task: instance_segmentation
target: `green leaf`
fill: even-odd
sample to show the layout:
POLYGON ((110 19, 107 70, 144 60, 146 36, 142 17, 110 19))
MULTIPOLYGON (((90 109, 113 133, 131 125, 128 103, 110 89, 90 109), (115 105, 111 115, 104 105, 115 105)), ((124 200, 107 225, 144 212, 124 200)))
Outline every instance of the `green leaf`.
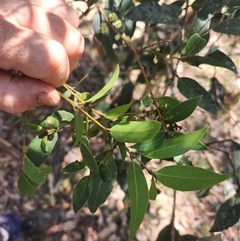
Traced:
POLYGON ((232 60, 229 57, 219 50, 217 50, 203 57, 199 56, 191 56, 193 57, 182 58, 182 61, 184 61, 194 66, 198 66, 202 64, 207 64, 212 66, 221 67, 229 70, 236 74, 238 73, 236 66, 232 60))
POLYGON ((200 102, 199 101, 199 106, 205 110, 216 115, 217 113, 217 107, 215 102, 212 98, 210 94, 198 83, 194 80, 190 78, 183 77, 178 80, 178 84, 177 86, 179 90, 185 97, 189 99, 199 95, 202 95, 202 98, 200 102))
POLYGON ((79 144, 80 141, 82 137, 84 128, 84 123, 83 116, 77 111, 76 110, 74 117, 74 124, 75 138, 73 146, 74 147, 79 144))
POLYGON ((84 206, 88 199, 92 190, 93 186, 93 180, 92 176, 86 176, 81 179, 80 179, 74 188, 73 193, 72 201, 73 205, 73 209, 76 214, 83 206, 84 206))
POLYGON ((127 176, 128 187, 130 199, 131 206, 130 207, 130 234, 128 239, 129 241, 133 239, 142 221, 147 210, 149 197, 147 183, 144 175, 139 165, 133 161, 132 161, 129 166, 127 176))
POLYGON ((173 4, 169 5, 164 4, 161 6, 156 2, 149 2, 143 3, 130 10, 125 16, 125 18, 130 19, 134 21, 142 21, 147 23, 156 24, 160 23, 167 24, 172 24, 174 25, 178 23, 178 17, 181 13, 181 8, 173 4))
POLYGON ((32 163, 30 159, 25 155, 24 158, 23 171, 28 177, 30 179, 34 182, 39 184, 44 183, 45 179, 45 177, 41 170, 32 163))
POLYGON ((48 137, 48 141, 46 143, 45 151, 42 150, 41 144, 44 137, 44 135, 39 134, 32 140, 28 147, 27 151, 25 155, 33 162, 35 166, 39 167, 47 158, 51 153, 57 141, 58 137, 58 133, 56 132, 54 133, 48 137))
POLYGON ((191 34, 192 35, 196 33, 197 33, 201 36, 205 35, 209 30, 211 18, 213 17, 215 12, 228 2, 228 0, 212 0, 210 1, 205 1, 197 13, 193 21, 190 32, 191 34))
POLYGON ((95 95, 86 101, 86 103, 92 103, 100 99, 109 93, 109 92, 117 80, 119 75, 119 65, 117 65, 108 83, 95 95))
POLYGON ((129 121, 114 125, 110 130, 110 132, 113 138, 118 141, 121 142, 136 143, 144 141, 149 139, 155 135, 159 130, 161 126, 161 123, 153 120, 151 121, 129 121))
POLYGON ((125 104, 114 108, 108 111, 104 114, 104 117, 108 119, 113 120, 121 116, 127 112, 131 105, 131 103, 127 103, 129 104, 125 104))
POLYGON ((161 110, 165 112, 172 108, 180 103, 180 101, 178 101, 178 100, 168 96, 163 96, 161 97, 156 99, 156 100, 158 103, 161 110))
POLYGON ((93 173, 98 173, 98 168, 97 163, 95 159, 89 149, 86 145, 82 143, 80 147, 81 152, 83 160, 82 158, 82 160, 85 165, 86 163, 86 166, 88 166, 92 174, 93 173))
POLYGON ((236 18, 234 19, 228 19, 220 23, 219 25, 212 29, 214 30, 214 31, 225 34, 231 35, 240 36, 240 18, 236 18))
POLYGON ((164 140, 159 148, 151 152, 147 153, 143 153, 142 155, 147 157, 150 158, 155 158, 160 159, 169 158, 183 154, 195 147, 195 146, 200 140, 209 128, 204 128, 199 130, 184 134, 174 138, 168 139, 164 139, 164 140))
POLYGON ((152 177, 151 184, 149 192, 149 199, 152 200, 156 200, 157 194, 157 190, 155 181, 154 177, 153 179, 152 177))
POLYGON ((209 171, 198 167, 190 166, 167 166, 155 172, 155 174, 159 182, 163 183, 162 184, 175 190, 184 191, 195 191, 207 188, 217 184, 229 178, 229 175, 214 173, 216 172, 209 171))
POLYGON ((28 196, 29 197, 34 195, 37 189, 38 185, 38 184, 34 182, 25 175, 27 174, 21 173, 18 179, 18 188, 20 192, 24 195, 28 196))
POLYGON ((125 143, 118 143, 118 146, 121 154, 122 160, 122 162, 124 162, 126 158, 126 148, 125 143))
POLYGON ((240 196, 237 195, 225 201, 220 207, 217 211, 215 220, 213 225, 210 230, 210 232, 217 232, 222 231, 234 225, 239 221, 240 217, 240 196))
POLYGON ((109 165, 104 164, 100 164, 99 167, 99 173, 101 177, 104 182, 108 181, 112 178, 112 174, 111 169, 107 166, 109 165))
POLYGON ((197 96, 197 97, 187 100, 175 106, 171 109, 166 112, 163 116, 164 120, 169 123, 174 123, 185 119, 193 113, 193 112, 196 108, 202 97, 201 96, 197 96))
POLYGON ((199 52, 204 48, 206 44, 206 40, 202 38, 201 37, 198 33, 196 33, 192 35, 188 40, 185 47, 185 56, 188 57, 196 55, 199 52))
POLYGON ((76 160, 76 161, 73 162, 69 164, 62 169, 62 172, 75 172, 81 170, 86 166, 85 163, 81 162, 80 162, 76 160))
POLYGON ((44 128, 41 126, 36 124, 30 123, 24 123, 22 126, 23 130, 27 132, 39 132, 44 128))
POLYGON ((59 110, 55 112, 51 115, 53 116, 59 120, 61 122, 70 122, 74 119, 74 115, 71 113, 64 110, 59 110))
POLYGON ((53 116, 48 116, 47 118, 42 121, 41 122, 40 124, 44 129, 49 130, 53 129, 54 130, 58 130, 59 125, 60 123, 58 119, 53 116))
POLYGON ((89 210, 93 213, 97 211, 98 207, 104 203, 109 196, 113 188, 117 175, 117 171, 115 163, 112 156, 112 152, 107 151, 95 157, 99 161, 105 159, 104 161, 107 162, 107 166, 111 171, 111 179, 104 181, 103 180, 100 174, 101 173, 95 174, 93 176, 93 188, 90 196, 88 200, 88 204, 89 210))
POLYGON ((174 160, 177 165, 192 166, 192 164, 190 158, 183 155, 178 155, 180 156, 176 156, 175 155, 174 160))
POLYGON ((52 167, 50 166, 47 166, 43 167, 39 167, 40 170, 45 176, 51 173, 52 171, 52 167))
POLYGON ((150 107, 150 106, 152 102, 152 98, 148 95, 147 95, 143 97, 140 101, 141 104, 139 108, 139 111, 142 111, 146 108, 150 107))
POLYGON ((139 143, 137 143, 130 147, 136 149, 141 152, 150 152, 156 149, 161 145, 163 141, 165 136, 165 132, 164 131, 160 131, 153 137, 146 141, 139 143))

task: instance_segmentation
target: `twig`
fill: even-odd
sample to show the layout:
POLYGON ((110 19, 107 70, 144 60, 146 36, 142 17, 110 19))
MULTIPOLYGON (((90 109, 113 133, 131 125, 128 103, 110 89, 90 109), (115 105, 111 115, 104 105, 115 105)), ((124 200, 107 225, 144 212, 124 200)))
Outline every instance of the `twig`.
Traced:
POLYGON ((174 190, 173 201, 173 206, 171 220, 171 231, 170 235, 171 237, 171 241, 175 241, 176 234, 174 225, 175 217, 176 201, 176 190, 174 190))

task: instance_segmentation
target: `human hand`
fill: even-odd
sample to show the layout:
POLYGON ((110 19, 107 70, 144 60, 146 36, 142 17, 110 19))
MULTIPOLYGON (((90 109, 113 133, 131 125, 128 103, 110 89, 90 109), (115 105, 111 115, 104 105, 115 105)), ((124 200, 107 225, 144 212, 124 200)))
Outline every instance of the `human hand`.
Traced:
POLYGON ((2 0, 0 8, 0 92, 0 109, 10 113, 20 113, 37 106, 42 105, 57 105, 61 99, 55 88, 60 86, 65 83, 70 73, 75 67, 77 62, 83 53, 84 45, 84 41, 82 36, 77 29, 78 23, 78 17, 76 12, 62 0, 2 0), (22 76, 12 74, 9 70, 16 70, 22 72, 22 76))

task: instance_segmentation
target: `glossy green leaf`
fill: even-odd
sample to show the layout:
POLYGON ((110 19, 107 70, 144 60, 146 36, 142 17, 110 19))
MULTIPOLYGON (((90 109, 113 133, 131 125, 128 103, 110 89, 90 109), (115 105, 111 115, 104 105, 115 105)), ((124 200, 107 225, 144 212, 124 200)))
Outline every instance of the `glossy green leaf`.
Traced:
POLYGON ((44 175, 40 169, 33 164, 35 163, 32 163, 30 159, 25 155, 24 158, 23 171, 28 177, 30 179, 34 182, 40 184, 40 183, 44 183, 45 179, 44 175))
POLYGON ((81 144, 80 148, 83 160, 82 158, 82 160, 85 165, 86 163, 86 166, 88 166, 92 174, 93 173, 98 173, 98 168, 97 163, 94 157, 89 149, 85 144, 81 144))
POLYGON ((190 166, 169 166, 162 168, 156 172, 155 173, 156 176, 159 182, 166 186, 171 188, 175 190, 184 191, 195 191, 207 188, 217 184, 229 178, 229 175, 224 174, 220 174, 210 171, 198 167, 190 166))
POLYGON ((127 103, 129 104, 125 104, 114 108, 108 111, 104 114, 104 117, 108 119, 113 120, 121 116, 126 113, 129 109, 131 105, 131 103, 127 103))
POLYGON ((201 101, 199 102, 199 106, 205 110, 216 115, 217 113, 217 107, 215 102, 212 98, 210 94, 197 82, 194 80, 190 78, 183 77, 178 80, 178 84, 177 86, 179 90, 185 97, 189 99, 199 95, 203 96, 202 97, 201 101))
POLYGON ((73 207, 74 212, 76 213, 84 206, 88 199, 91 193, 93 186, 93 181, 92 176, 86 176, 81 179, 80 179, 74 188, 73 193, 72 201, 73 207))
POLYGON ((193 21, 190 32, 191 34, 192 35, 196 33, 197 33, 201 36, 205 35, 209 30, 210 26, 210 22, 215 12, 217 12, 222 6, 228 2, 228 0, 212 0, 210 1, 205 1, 202 5, 200 9, 198 11, 193 21))
POLYGON ((155 181, 154 177, 153 179, 152 177, 151 184, 149 192, 149 199, 152 200, 156 200, 157 194, 157 190, 155 181))
POLYGON ((60 122, 70 122, 74 119, 74 115, 71 113, 64 110, 59 110, 55 112, 51 115, 57 118, 60 122))
POLYGON ((201 96, 197 96, 197 97, 187 100, 175 106, 171 109, 166 112, 163 116, 163 118, 166 122, 170 123, 174 123, 185 119, 193 113, 201 99, 201 96))
POLYGON ((153 121, 129 121, 114 125, 110 130, 110 132, 113 138, 118 141, 121 142, 136 143, 144 141, 149 139, 155 135, 160 129, 161 125, 160 122, 155 121, 151 120, 153 121))
POLYGON ((202 64, 207 64, 212 66, 221 67, 229 70, 236 74, 238 73, 236 66, 232 60, 229 57, 219 50, 217 50, 203 57, 201 56, 195 56, 184 58, 182 60, 194 66, 198 66, 202 64))
POLYGON ((175 106, 181 102, 179 101, 178 100, 168 96, 163 96, 161 97, 156 99, 156 100, 158 103, 161 110, 165 112, 171 109, 175 106))
POLYGON ((81 162, 80 162, 76 160, 77 161, 72 162, 66 166, 62 169, 62 172, 75 172, 81 170, 86 166, 85 163, 81 162))
POLYGON ((137 143, 130 147, 136 149, 141 152, 150 152, 156 149, 161 145, 163 141, 165 136, 165 132, 164 131, 160 131, 153 137, 146 141, 139 143, 137 143))
POLYGON ((188 57, 196 55, 199 52, 204 48, 206 44, 206 40, 202 38, 201 37, 198 33, 196 33, 192 35, 188 40, 185 47, 185 56, 188 57))
POLYGON ((214 31, 225 34, 231 35, 240 36, 240 18, 235 18, 233 19, 228 19, 222 22, 217 26, 214 28, 213 29, 214 31))
POLYGON ((39 125, 32 123, 24 123, 22 126, 23 130, 27 132, 39 132, 44 129, 43 128, 43 127, 39 125))
POLYGON ((74 147, 79 144, 80 141, 82 137, 84 128, 84 123, 83 116, 77 111, 76 110, 74 117, 74 124, 75 138, 73 146, 74 147))
POLYGON ((88 200, 88 204, 89 210, 93 213, 97 211, 98 207, 104 203, 109 196, 112 191, 117 175, 117 171, 115 163, 113 159, 112 152, 106 151, 106 152, 99 154, 101 155, 96 156, 96 160, 100 161, 104 161, 111 172, 111 179, 104 181, 103 180, 100 174, 101 173, 95 174, 93 176, 93 188, 90 196, 88 200))
POLYGON ((96 101, 100 99, 109 93, 109 91, 110 91, 117 80, 119 75, 119 65, 117 65, 108 83, 99 91, 98 92, 98 93, 86 101, 86 103, 91 103, 96 101))
POLYGON ((155 158, 160 159, 169 158, 183 154, 195 147, 195 146, 200 140, 209 128, 204 128, 199 130, 187 133, 174 138, 168 139, 164 139, 160 147, 157 149, 151 152, 147 153, 143 153, 143 155, 149 158, 155 158))
POLYGON ((141 104, 139 108, 139 111, 142 111, 146 108, 150 107, 150 106, 152 102, 152 98, 148 95, 144 96, 140 101, 140 105, 141 104))
POLYGON ((34 195, 37 189, 38 185, 38 184, 34 182, 30 179, 28 178, 26 174, 22 173, 21 173, 18 179, 18 185, 17 183, 19 191, 24 195, 29 197, 34 195))
POLYGON ((234 225, 239 221, 240 217, 240 196, 238 195, 235 196, 225 201, 220 207, 217 211, 213 226, 211 227, 210 232, 217 232, 222 231, 234 225))
POLYGON ((42 150, 41 144, 44 137, 44 135, 39 134, 33 139, 29 145, 27 150, 26 155, 34 164, 35 166, 39 167, 47 158, 51 153, 57 141, 58 137, 58 133, 56 132, 54 133, 48 137, 48 140, 46 144, 45 151, 42 150))
POLYGON ((173 25, 178 23, 178 17, 181 13, 181 8, 174 5, 173 4, 169 5, 164 4, 160 6, 157 2, 150 1, 152 2, 149 2, 143 3, 130 10, 125 16, 125 18, 130 19, 134 21, 142 21, 147 23, 156 24, 160 23, 169 24, 173 24, 173 25))
POLYGON ((142 222, 148 206, 148 201, 149 197, 147 183, 144 175, 139 165, 133 161, 132 161, 129 166, 127 176, 128 187, 130 199, 131 206, 130 209, 130 234, 128 239, 129 241, 133 239, 139 227, 142 222))

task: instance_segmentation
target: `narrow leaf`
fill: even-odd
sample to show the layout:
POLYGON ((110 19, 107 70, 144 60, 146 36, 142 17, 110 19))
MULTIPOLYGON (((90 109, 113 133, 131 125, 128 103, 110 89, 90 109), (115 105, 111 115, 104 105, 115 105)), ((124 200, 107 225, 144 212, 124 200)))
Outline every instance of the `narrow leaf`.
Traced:
POLYGON ((158 103, 161 110, 165 112, 169 110, 170 109, 171 109, 175 106, 181 102, 179 101, 178 100, 168 96, 163 96, 156 99, 156 100, 158 103))
POLYGON ((22 126, 23 130, 27 132, 39 132, 44 128, 41 126, 36 124, 30 123, 24 123, 22 126))
POLYGON ((39 184, 44 183, 45 179, 45 177, 42 171, 32 163, 30 159, 25 155, 24 158, 23 170, 24 172, 28 177, 30 179, 34 182, 39 184))
POLYGON ((79 180, 78 182, 74 188, 73 193, 72 204, 73 202, 73 209, 76 214, 83 206, 84 206, 87 201, 89 197, 93 187, 93 183, 92 178, 91 176, 86 176, 79 180))
POLYGON ((229 175, 214 173, 216 172, 209 171, 198 167, 188 166, 167 166, 155 172, 155 174, 157 178, 162 184, 175 190, 184 191, 194 191, 204 189, 210 187, 219 183, 229 178, 229 175))
POLYGON ((154 150, 158 149, 158 147, 160 147, 163 141, 165 136, 165 132, 164 131, 160 131, 153 137, 146 141, 139 143, 135 144, 132 146, 130 147, 136 149, 141 152, 150 152, 154 150))
POLYGON ((202 38, 201 37, 198 33, 196 33, 192 35, 188 40, 185 47, 185 56, 188 57, 196 55, 199 52, 204 48, 206 44, 206 40, 202 38))
POLYGON ((56 117, 60 122, 70 122, 74 119, 74 115, 71 113, 64 110, 59 110, 55 112, 52 114, 52 115, 56 117))
POLYGON ((29 197, 34 195, 37 189, 38 185, 38 184, 34 182, 25 175, 27 174, 21 173, 18 179, 18 188, 20 192, 24 195, 29 197))
POLYGON ((83 116, 77 111, 76 110, 74 117, 74 124, 75 138, 73 146, 74 147, 79 144, 80 141, 82 137, 84 128, 84 123, 83 116))
POLYGON ((217 211, 215 220, 213 225, 211 228, 210 232, 217 232, 222 231, 234 225, 239 221, 240 217, 240 196, 237 196, 237 195, 233 197, 224 202, 217 211))
POLYGON ((155 121, 151 120, 153 121, 130 121, 117 124, 113 126, 110 130, 110 132, 113 138, 118 141, 121 142, 135 143, 144 141, 149 139, 155 135, 159 130, 161 126, 160 122, 155 121))
POLYGON ((56 132, 49 136, 48 140, 46 144, 45 151, 42 150, 41 144, 44 137, 44 136, 40 134, 35 137, 31 142, 28 147, 26 154, 27 157, 33 162, 35 166, 39 167, 47 158, 51 153, 57 141, 58 137, 58 133, 56 132))
POLYGON ((80 147, 81 152, 83 160, 82 160, 84 164, 86 164, 89 168, 92 174, 93 173, 98 173, 98 168, 97 163, 95 159, 87 146, 84 146, 86 145, 82 143, 80 147))
POLYGON ((183 77, 178 80, 178 84, 177 86, 179 90, 185 97, 189 99, 199 95, 202 95, 202 98, 200 102, 199 101, 199 106, 205 110, 216 115, 217 113, 217 107, 215 102, 212 98, 210 94, 198 83, 194 80, 190 78, 183 77))
POLYGON ((142 21, 147 23, 156 24, 160 23, 169 24, 177 24, 178 22, 178 17, 181 13, 181 8, 175 5, 168 5, 164 4, 161 6, 156 2, 149 2, 143 3, 130 10, 125 16, 125 18, 130 19, 134 21, 142 21))
POLYGON ((96 158, 98 161, 105 159, 104 161, 107 162, 107 166, 111 172, 111 177, 108 181, 104 181, 101 176, 100 173, 96 174, 93 175, 93 188, 90 196, 88 200, 88 204, 89 210, 93 213, 97 211, 98 207, 104 203, 109 196, 113 188, 117 175, 117 171, 115 163, 113 159, 112 154, 107 151, 108 152, 102 153, 98 156, 96 158))
POLYGON ((197 97, 187 100, 175 106, 171 109, 166 112, 163 116, 164 120, 169 123, 174 123, 185 119, 193 113, 201 99, 201 96, 197 96, 197 97))
POLYGON ((210 1, 205 1, 197 13, 193 21, 190 32, 191 32, 191 35, 197 33, 201 36, 202 36, 208 32, 210 25, 211 18, 215 15, 213 14, 219 10, 222 6, 228 2, 228 0, 212 0, 210 1))
POLYGON ((240 36, 240 18, 237 18, 233 19, 228 19, 222 22, 217 26, 214 28, 212 29, 217 32, 226 34, 231 35, 240 36))
POLYGON ((236 66, 232 60, 229 57, 219 50, 217 50, 203 57, 201 56, 195 56, 184 58, 182 60, 194 66, 198 66, 202 64, 207 64, 212 66, 221 67, 229 70, 236 74, 238 73, 236 66))
POLYGON ((122 105, 114 108, 108 111, 104 114, 104 117, 108 119, 113 120, 121 116, 127 112, 131 105, 131 103, 127 103, 129 104, 122 105))
POLYGON ((106 95, 108 94, 108 93, 111 89, 117 80, 119 75, 119 65, 117 65, 108 83, 95 95, 86 101, 86 103, 91 103, 96 101, 100 99, 106 95))
POLYGON ((86 166, 85 163, 81 162, 80 162, 76 160, 76 161, 73 162, 69 164, 62 169, 62 172, 75 172, 81 170, 86 166))
POLYGON ((184 134, 174 138, 168 139, 164 139, 164 140, 159 148, 151 152, 147 153, 143 153, 142 155, 147 157, 150 158, 156 158, 158 159, 169 158, 183 154, 195 147, 195 146, 200 140, 209 128, 204 128, 199 130, 184 134))
POLYGON ((151 184, 149 192, 149 199, 151 200, 155 200, 157 196, 157 190, 155 181, 154 177, 153 179, 152 177, 151 184))
POLYGON ((129 166, 127 176, 128 187, 130 199, 131 206, 130 209, 130 230, 129 241, 133 239, 141 223, 142 222, 147 209, 148 203, 148 189, 146 180, 141 168, 138 164, 133 161, 132 161, 129 166))

